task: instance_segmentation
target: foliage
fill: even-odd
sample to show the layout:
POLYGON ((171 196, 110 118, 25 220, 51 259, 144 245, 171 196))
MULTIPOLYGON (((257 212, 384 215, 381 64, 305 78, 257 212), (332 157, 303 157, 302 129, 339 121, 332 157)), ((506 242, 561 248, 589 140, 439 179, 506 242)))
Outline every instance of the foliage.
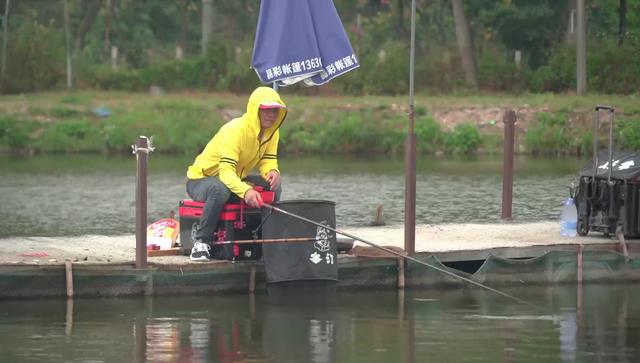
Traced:
POLYGON ((563 34, 565 25, 562 20, 567 19, 567 5, 564 1, 548 0, 522 0, 500 1, 482 0, 471 2, 470 7, 472 11, 489 32, 496 32, 506 48, 513 50, 523 50, 529 66, 534 69, 546 63, 547 51, 556 41, 560 40, 563 34))
POLYGON ((36 150, 46 152, 98 152, 103 150, 103 145, 98 128, 93 125, 89 122, 84 120, 74 120, 70 121, 63 121, 55 124, 45 129, 36 143, 36 150))
MULTIPOLYGON (((214 34, 204 55, 201 48, 201 0, 172 0, 138 1, 125 0, 101 2, 95 22, 83 36, 80 49, 75 49, 88 2, 68 0, 74 87, 146 92, 152 84, 168 90, 191 89, 213 91, 247 92, 259 83, 253 71, 249 68, 259 4, 250 0, 217 0, 213 2, 215 17, 214 34), (118 48, 117 71, 110 69, 110 48, 118 48), (184 59, 175 59, 176 46, 183 48, 184 59)), ((504 92, 564 92, 575 88, 575 48, 567 42, 570 2, 551 0, 478 0, 464 2, 474 45, 474 53, 481 90, 504 92), (518 70, 512 60, 515 49, 523 51, 524 62, 518 70)), ((334 0, 335 4, 360 62, 360 68, 336 79, 323 89, 343 95, 404 94, 408 91, 408 2, 375 1, 334 0)), ((33 92, 61 88, 66 85, 65 33, 61 2, 21 1, 12 3, 9 21, 7 64, 7 76, 0 80, 0 93, 33 92)), ((618 0, 587 1, 588 61, 589 91, 631 94, 640 88, 640 67, 637 60, 640 49, 640 2, 627 2, 627 27, 622 39, 618 33, 618 0)), ((465 90, 450 1, 419 1, 416 22, 415 92, 458 93, 465 90)), ((302 94, 320 92, 297 87, 302 94)))
POLYGON ((433 117, 426 115, 426 116, 418 118, 415 125, 415 131, 417 142, 417 150, 423 153, 431 153, 437 151, 443 140, 443 134, 437 121, 433 117))
POLYGON ((43 24, 38 22, 35 8, 29 10, 19 22, 16 22, 7 42, 7 77, 1 81, 0 91, 3 87, 7 92, 12 93, 47 90, 54 88, 63 78, 64 44, 59 32, 54 28, 55 23, 43 24))
POLYGON ((528 151, 535 155, 540 154, 565 153, 569 150, 570 144, 570 137, 567 128, 567 117, 563 114, 555 114, 542 112, 537 114, 538 123, 526 132, 525 139, 525 145, 528 151))
POLYGON ((26 148, 29 143, 29 133, 34 127, 34 123, 30 123, 8 115, 0 115, 0 149, 19 150, 26 148))
POLYGON ((563 44, 556 47, 553 52, 548 64, 540 67, 534 71, 527 72, 527 82, 528 88, 534 92, 557 92, 574 87, 576 80, 575 62, 576 56, 576 51, 574 46, 568 46, 563 44))
POLYGON ((640 150, 640 119, 623 119, 619 121, 618 134, 618 138, 620 142, 620 148, 628 150, 640 150))
POLYGON ((469 123, 462 123, 457 125, 452 132, 444 134, 444 142, 445 150, 449 153, 453 153, 470 154, 475 152, 480 145, 481 139, 479 131, 475 124, 469 123))
MULTIPOLYGON (((24 96, 3 96, 0 107, 9 111, 0 115, 0 151, 39 152, 92 152, 129 153, 137 135, 151 136, 159 153, 184 153, 192 155, 200 151, 224 122, 243 110, 246 97, 229 94, 206 94, 143 96, 133 93, 85 93, 78 98, 72 94, 50 93, 24 96), (96 105, 107 107, 112 111, 112 116, 99 118, 90 111, 96 105)), ((451 131, 443 131, 428 109, 461 105, 502 105, 530 103, 534 108, 551 105, 553 111, 537 113, 533 124, 523 121, 528 128, 520 141, 525 145, 521 152, 543 154, 590 154, 593 138, 591 129, 592 105, 598 102, 614 105, 620 111, 616 129, 615 145, 634 150, 639 149, 640 132, 639 109, 635 96, 614 97, 595 95, 585 97, 544 95, 526 95, 515 98, 498 96, 479 98, 417 97, 415 128, 418 152, 422 154, 442 153, 492 153, 501 151, 502 134, 495 128, 479 128, 467 123, 461 124, 451 131)), ((370 97, 362 98, 298 97, 290 95, 285 97, 292 111, 281 131, 280 154, 340 154, 403 155, 406 140, 408 120, 401 103, 405 97, 370 97)))
POLYGON ((522 87, 522 76, 514 63, 507 62, 504 56, 500 57, 497 53, 491 52, 486 52, 480 57, 478 67, 478 79, 480 86, 484 89, 495 91, 507 91, 511 92, 520 90, 522 87))
POLYGON ((617 46, 613 41, 601 41, 591 45, 592 52, 587 64, 590 87, 606 93, 631 94, 640 91, 640 64, 637 60, 640 56, 640 49, 626 45, 622 47, 617 46), (633 59, 637 61, 629 61, 633 59))

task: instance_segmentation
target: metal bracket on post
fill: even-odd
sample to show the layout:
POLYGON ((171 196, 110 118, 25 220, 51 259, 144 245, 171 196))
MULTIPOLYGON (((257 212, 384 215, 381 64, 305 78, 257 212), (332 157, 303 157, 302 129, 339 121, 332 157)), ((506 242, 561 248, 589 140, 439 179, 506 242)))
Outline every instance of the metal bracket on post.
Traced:
POLYGON ((136 144, 132 145, 132 152, 136 155, 137 163, 136 192, 136 269, 143 269, 147 267, 147 240, 146 236, 147 220, 147 166, 148 156, 154 149, 150 140, 145 136, 140 136, 136 144))

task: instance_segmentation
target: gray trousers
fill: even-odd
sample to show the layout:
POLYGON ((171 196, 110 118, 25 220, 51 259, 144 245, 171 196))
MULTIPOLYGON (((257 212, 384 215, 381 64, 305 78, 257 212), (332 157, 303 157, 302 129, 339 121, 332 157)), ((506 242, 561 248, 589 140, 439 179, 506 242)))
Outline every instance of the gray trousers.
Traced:
MULTIPOLYGON (((202 214, 194 239, 209 243, 213 242, 213 235, 218 223, 219 216, 224 206, 232 197, 236 197, 224 183, 220 180, 218 176, 212 176, 200 179, 188 180, 186 186, 187 193, 192 200, 205 203, 202 214)), ((251 184, 261 186, 269 191, 269 184, 261 177, 257 175, 250 175, 243 179, 251 184)), ((275 201, 279 200, 282 188, 278 187, 275 191, 275 201)))

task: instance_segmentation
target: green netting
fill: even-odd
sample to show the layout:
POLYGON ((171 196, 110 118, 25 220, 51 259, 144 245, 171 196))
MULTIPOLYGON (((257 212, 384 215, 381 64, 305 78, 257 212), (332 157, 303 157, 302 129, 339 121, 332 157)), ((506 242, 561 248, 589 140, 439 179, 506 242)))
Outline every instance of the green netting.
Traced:
POLYGON ((461 285, 468 284, 463 280, 437 270, 438 269, 443 270, 468 279, 471 277, 469 274, 446 266, 440 262, 438 258, 434 256, 420 256, 418 255, 413 258, 415 258, 429 265, 429 266, 415 262, 416 261, 407 260, 406 286, 413 287, 427 286, 444 285, 461 285))
MULTIPOLYGON (((572 283, 578 280, 578 251, 550 251, 540 256, 527 259, 506 259, 494 256, 489 256, 480 268, 473 275, 473 280, 483 283, 500 284, 553 283, 572 283)), ((618 253, 610 251, 585 251, 582 255, 582 276, 583 282, 625 281, 629 279, 640 278, 640 260, 636 259, 625 260, 624 256, 618 253)))

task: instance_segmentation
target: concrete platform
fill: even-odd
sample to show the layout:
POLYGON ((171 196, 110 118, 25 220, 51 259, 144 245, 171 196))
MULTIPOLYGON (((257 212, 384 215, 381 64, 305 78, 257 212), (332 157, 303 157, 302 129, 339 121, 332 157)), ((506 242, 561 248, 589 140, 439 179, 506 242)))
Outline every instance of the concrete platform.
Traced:
MULTIPOLYGON (((640 281, 640 242, 628 241, 628 256, 621 255, 618 241, 601 235, 569 238, 559 236, 557 223, 543 222, 522 224, 477 224, 421 226, 417 227, 415 262, 394 256, 381 256, 380 250, 359 241, 351 252, 338 255, 338 281, 335 285, 340 289, 368 289, 447 286, 460 287, 469 284, 455 275, 493 286, 560 283, 640 281), (444 274, 437 269, 450 271, 454 276, 444 274)), ((15 298, 82 296, 175 295, 243 293, 267 289, 263 261, 227 261, 191 262, 187 256, 148 257, 149 268, 135 269, 135 235, 122 236, 91 236, 52 238, 37 237, 0 239, 0 297, 15 298)), ((376 244, 400 250, 403 244, 403 227, 346 228, 347 233, 376 244)))
MULTIPOLYGON (((593 233, 587 236, 570 238, 560 236, 558 222, 537 222, 533 223, 465 224, 419 225, 416 229, 416 251, 439 256, 446 260, 481 259, 489 253, 497 253, 506 258, 520 258, 537 256, 540 251, 565 248, 569 246, 614 244, 618 241, 613 238, 605 238, 601 233, 593 233), (536 249, 522 249, 536 245, 536 249)), ((68 237, 25 237, 0 239, 0 264, 25 264, 40 265, 63 264, 67 260, 80 264, 114 264, 131 263, 135 261, 135 234, 121 236, 90 236, 68 237)), ((374 243, 385 246, 404 247, 404 233, 403 226, 345 228, 344 232, 374 243)), ((202 264, 202 262, 192 262, 185 256, 148 257, 149 264, 202 264)), ((364 243, 356 242, 355 245, 368 246, 364 243)))

